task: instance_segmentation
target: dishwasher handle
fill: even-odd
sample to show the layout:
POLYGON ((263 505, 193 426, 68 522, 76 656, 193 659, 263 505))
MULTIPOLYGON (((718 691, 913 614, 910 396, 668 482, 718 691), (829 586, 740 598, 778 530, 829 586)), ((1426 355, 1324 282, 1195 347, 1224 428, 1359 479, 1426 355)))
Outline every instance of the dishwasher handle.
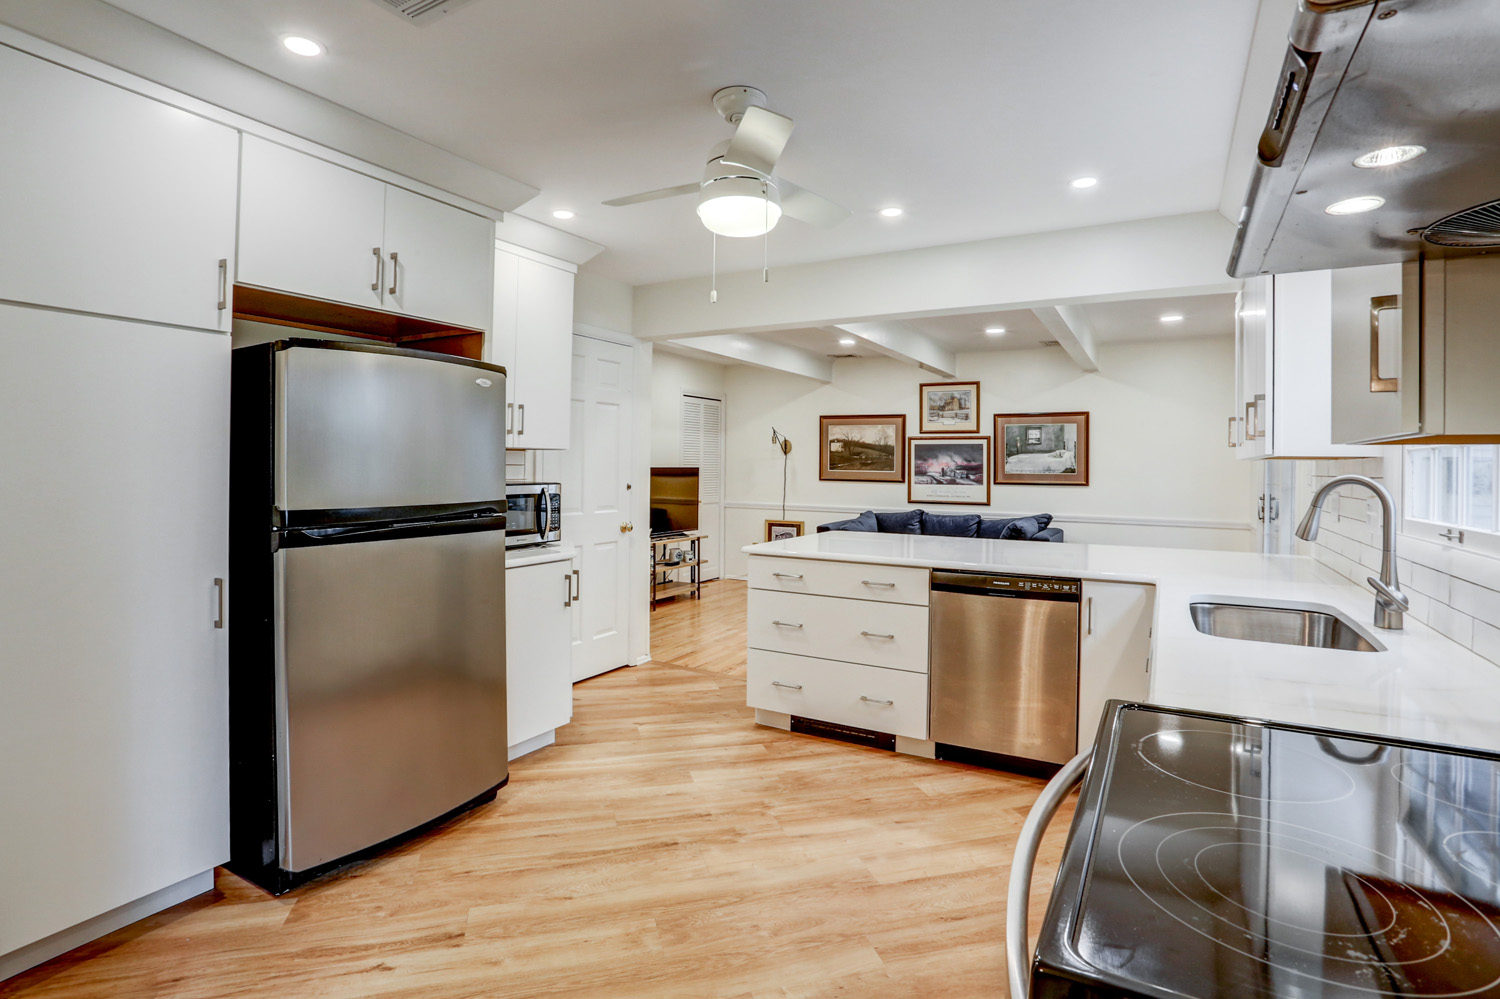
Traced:
POLYGON ((1015 850, 1011 867, 1006 909, 1006 958, 1011 999, 1029 999, 1029 973, 1031 961, 1028 939, 1027 912, 1034 865, 1042 837, 1049 823, 1067 796, 1086 776, 1093 751, 1092 747, 1079 753, 1063 766, 1043 790, 1025 820, 1015 850))

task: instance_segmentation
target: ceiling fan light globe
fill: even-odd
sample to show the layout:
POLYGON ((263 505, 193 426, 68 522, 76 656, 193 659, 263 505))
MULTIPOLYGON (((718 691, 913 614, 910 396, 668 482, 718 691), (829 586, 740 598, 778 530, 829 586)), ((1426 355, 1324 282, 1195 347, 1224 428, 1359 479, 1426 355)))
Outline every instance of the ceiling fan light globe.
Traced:
POLYGON ((761 182, 753 179, 740 177, 719 179, 703 184, 696 212, 707 229, 720 235, 739 238, 763 235, 775 227, 782 213, 774 186, 763 186, 761 182))

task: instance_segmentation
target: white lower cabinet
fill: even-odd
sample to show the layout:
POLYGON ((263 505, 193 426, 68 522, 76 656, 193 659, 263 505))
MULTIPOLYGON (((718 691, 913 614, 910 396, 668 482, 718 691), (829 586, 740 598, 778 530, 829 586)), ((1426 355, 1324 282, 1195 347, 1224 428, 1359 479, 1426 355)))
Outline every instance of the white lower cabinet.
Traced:
POLYGON ((1078 744, 1080 751, 1093 743, 1105 703, 1111 699, 1145 700, 1148 694, 1155 587, 1151 585, 1084 580, 1082 584, 1082 612, 1080 636, 1078 715, 1078 744))
POLYGON ((928 668, 928 607, 899 605, 863 600, 751 590, 748 599, 748 641, 750 648, 926 673, 928 668))
POLYGON ((506 627, 507 741, 512 759, 552 742, 555 730, 571 721, 572 713, 571 643, 573 578, 571 557, 565 556, 555 561, 506 569, 506 627))
POLYGON ((922 673, 750 649, 747 672, 747 702, 752 707, 921 740, 928 738, 928 676, 922 673))
POLYGON ((7 525, 0 587, 0 868, 0 979, 121 924, 101 925, 112 912, 201 877, 229 858, 226 602, 230 336, 8 305, 0 307, 0 469, 0 516, 7 525))

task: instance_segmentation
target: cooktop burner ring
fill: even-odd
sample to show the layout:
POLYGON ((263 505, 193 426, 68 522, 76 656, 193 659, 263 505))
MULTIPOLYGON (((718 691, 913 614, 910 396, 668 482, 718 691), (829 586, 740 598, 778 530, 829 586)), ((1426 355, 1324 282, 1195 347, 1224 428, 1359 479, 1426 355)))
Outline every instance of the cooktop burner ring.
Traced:
MULTIPOLYGON (((1135 822, 1120 835, 1115 851, 1120 868, 1139 893, 1170 918, 1218 947, 1223 947, 1282 973, 1368 995, 1390 995, 1390 988, 1330 977, 1264 956, 1271 949, 1272 937, 1239 925, 1203 905, 1187 891, 1180 875, 1175 877, 1164 859, 1176 837, 1224 832, 1233 834, 1177 855, 1177 869, 1192 869, 1200 886, 1232 904, 1263 925, 1277 924, 1299 933, 1313 933, 1318 941, 1338 941, 1352 938, 1369 939, 1396 928, 1397 911, 1378 882, 1342 865, 1350 859, 1364 857, 1398 872, 1407 868, 1389 855, 1328 832, 1280 820, 1260 819, 1279 847, 1293 846, 1290 852, 1319 863, 1330 864, 1368 891, 1367 900, 1380 899, 1384 925, 1356 934, 1344 934, 1282 920, 1235 901, 1203 875, 1203 857, 1208 851, 1229 846, 1258 846, 1265 842, 1244 828, 1245 819, 1225 812, 1184 811, 1165 813, 1135 822), (1128 848, 1145 836, 1154 872, 1141 872, 1131 860, 1128 848), (1190 917, 1208 918, 1207 927, 1227 926, 1229 939, 1211 932, 1190 917), (1191 820, 1189 826, 1170 825, 1164 836, 1149 826, 1191 820)), ((1398 974, 1430 961, 1461 960, 1454 948, 1454 928, 1442 911, 1419 890, 1413 895, 1424 910, 1444 932, 1429 951, 1406 959, 1374 962, 1369 955, 1349 949, 1344 956, 1325 948, 1309 950, 1282 939, 1274 940, 1277 951, 1298 952, 1315 959, 1320 971, 1336 961, 1353 975, 1365 970, 1388 969, 1398 974)), ((1456 991, 1416 991, 1409 994, 1422 999, 1453 999, 1490 992, 1500 985, 1500 966, 1483 972, 1494 977, 1481 985, 1456 991)), ((1500 947, 1500 929, 1463 895, 1457 895, 1487 927, 1500 947)))
MULTIPOLYGON (((1175 771, 1167 757, 1181 753, 1195 758, 1206 757, 1211 753, 1241 755, 1243 750, 1235 744, 1235 737, 1220 731, 1205 729, 1172 729, 1149 732, 1135 743, 1136 754, 1151 768, 1178 781, 1215 793, 1250 800, 1283 804, 1321 804, 1339 801, 1352 796, 1357 788, 1353 777, 1341 767, 1327 759, 1289 747, 1276 747, 1280 767, 1286 768, 1288 758, 1301 762, 1311 776, 1303 784, 1322 782, 1329 786, 1315 793, 1285 797, 1268 797, 1258 789, 1255 793, 1241 793, 1224 787, 1195 780, 1175 771), (1195 744, 1212 743, 1212 749, 1200 749, 1195 744)), ((1253 751, 1263 753, 1265 746, 1256 745, 1253 751)))

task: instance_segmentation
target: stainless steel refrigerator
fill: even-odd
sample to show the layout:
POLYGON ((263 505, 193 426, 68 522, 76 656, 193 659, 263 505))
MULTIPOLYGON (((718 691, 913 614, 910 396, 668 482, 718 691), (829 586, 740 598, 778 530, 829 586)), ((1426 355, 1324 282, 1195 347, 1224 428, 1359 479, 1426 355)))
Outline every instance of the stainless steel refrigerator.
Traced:
POLYGON ((498 366, 410 350, 315 340, 286 340, 234 350, 231 421, 231 869, 277 894, 490 798, 508 780, 505 685, 505 371, 498 366))

